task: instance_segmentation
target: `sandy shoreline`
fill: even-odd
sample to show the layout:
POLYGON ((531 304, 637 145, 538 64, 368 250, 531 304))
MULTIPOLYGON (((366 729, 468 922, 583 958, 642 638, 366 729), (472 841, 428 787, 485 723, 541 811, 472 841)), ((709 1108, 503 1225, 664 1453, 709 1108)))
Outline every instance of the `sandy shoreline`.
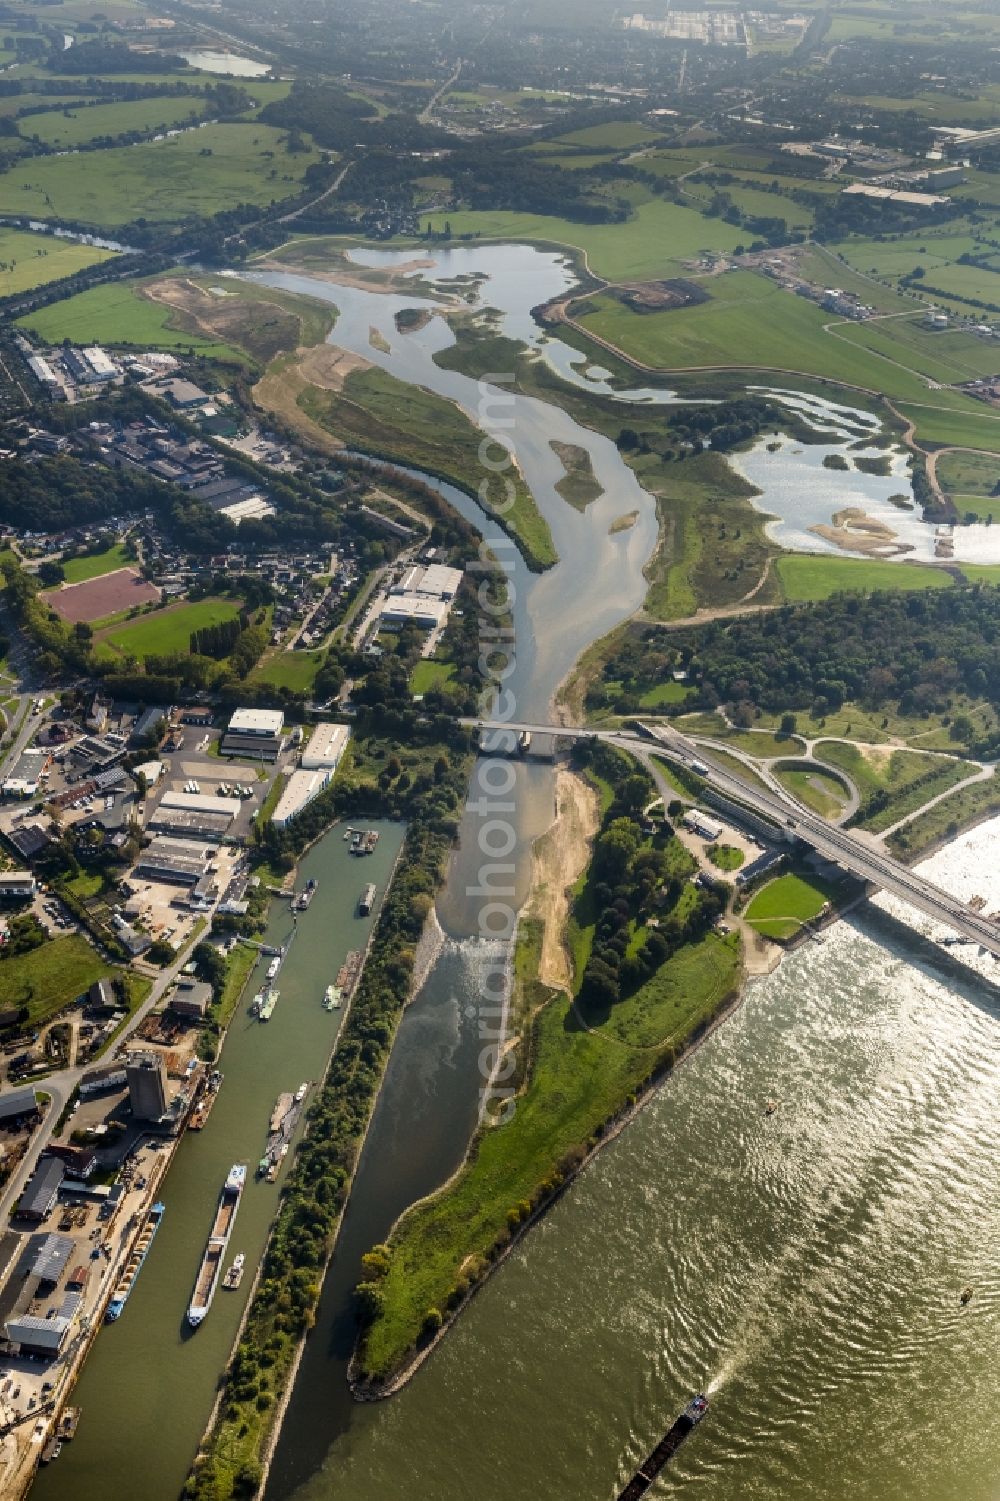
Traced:
POLYGON ((529 893, 523 908, 523 916, 539 919, 544 924, 538 978, 553 989, 568 989, 572 981, 570 956, 565 943, 565 930, 569 913, 570 891, 589 859, 591 845, 600 823, 599 801, 596 791, 578 775, 560 766, 556 772, 554 820, 546 832, 535 841, 532 851, 532 872, 529 893))

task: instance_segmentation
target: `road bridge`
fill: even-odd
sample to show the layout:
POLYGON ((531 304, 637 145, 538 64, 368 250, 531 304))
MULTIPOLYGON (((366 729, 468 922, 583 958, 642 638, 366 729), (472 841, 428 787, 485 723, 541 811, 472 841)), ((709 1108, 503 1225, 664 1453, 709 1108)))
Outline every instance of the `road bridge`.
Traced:
POLYGON ((640 731, 572 728, 548 724, 466 720, 467 727, 479 729, 485 750, 516 755, 519 734, 555 735, 564 740, 604 740, 644 760, 658 747, 722 794, 741 800, 776 824, 787 839, 796 839, 810 846, 823 858, 837 864, 859 878, 892 893, 917 910, 951 928, 955 933, 1000 958, 1000 925, 892 857, 881 845, 859 833, 834 826, 780 791, 750 785, 734 773, 700 759, 699 746, 672 728, 643 724, 640 731))

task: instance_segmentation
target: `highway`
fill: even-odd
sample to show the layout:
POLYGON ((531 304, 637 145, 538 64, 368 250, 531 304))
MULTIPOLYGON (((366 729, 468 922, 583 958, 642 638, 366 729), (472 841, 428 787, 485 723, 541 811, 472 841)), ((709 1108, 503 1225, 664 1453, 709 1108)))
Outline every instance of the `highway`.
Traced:
MULTIPOLYGON (((463 723, 484 732, 508 732, 514 737, 524 732, 570 739, 598 739, 607 741, 645 760, 657 744, 676 760, 691 769, 696 762, 704 781, 723 795, 737 798, 778 825, 788 838, 796 838, 811 846, 817 853, 860 878, 894 894, 907 903, 1000 959, 1000 925, 894 859, 877 843, 858 833, 837 828, 784 794, 750 786, 734 774, 700 759, 699 747, 672 728, 646 725, 644 735, 626 731, 568 728, 558 725, 468 720, 463 723)), ((507 747, 498 736, 497 751, 513 750, 513 738, 507 747)))

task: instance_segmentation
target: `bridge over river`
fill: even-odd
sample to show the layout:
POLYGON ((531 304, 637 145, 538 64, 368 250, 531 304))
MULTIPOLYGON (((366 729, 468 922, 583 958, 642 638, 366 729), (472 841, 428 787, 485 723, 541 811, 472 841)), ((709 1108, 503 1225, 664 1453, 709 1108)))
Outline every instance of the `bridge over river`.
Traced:
POLYGON ((486 753, 517 754, 517 738, 524 734, 556 737, 566 740, 597 739, 610 742, 647 763, 657 748, 696 774, 724 797, 746 804, 750 810, 772 821, 788 840, 797 839, 856 876, 895 895, 915 909, 951 928, 959 937, 978 944, 995 957, 1000 959, 1000 925, 893 858, 877 841, 862 833, 838 828, 779 791, 750 785, 734 773, 701 760, 698 746, 674 729, 656 725, 642 725, 642 733, 620 730, 583 729, 553 725, 469 719, 463 723, 481 731, 481 746, 486 753))

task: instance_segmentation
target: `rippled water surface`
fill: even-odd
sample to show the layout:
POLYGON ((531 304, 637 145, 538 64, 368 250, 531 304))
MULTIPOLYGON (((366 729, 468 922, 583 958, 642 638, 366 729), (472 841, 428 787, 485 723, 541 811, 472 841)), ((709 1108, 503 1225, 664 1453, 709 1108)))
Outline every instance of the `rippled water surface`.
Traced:
MULTIPOLYGON (((319 1472, 295 1492, 297 1500, 489 1501, 502 1494, 609 1501, 692 1393, 704 1387, 713 1399, 709 1415, 651 1492, 735 1501, 993 1501, 1000 1491, 1000 1444, 995 1423, 1000 1384, 995 1352, 1000 1329, 1000 1171, 995 1144, 1000 1078, 1000 1023, 993 963, 970 946, 944 950, 928 940, 937 929, 884 897, 750 986, 745 1005, 683 1067, 484 1290, 410 1386, 390 1402, 357 1409, 319 1472), (771 1095, 781 1100, 775 1116, 762 1114, 771 1095), (975 1292, 967 1307, 958 1300, 966 1284, 975 1292)), ((999 821, 981 827, 930 862, 936 879, 1000 907, 1000 883, 991 859, 999 821)))

